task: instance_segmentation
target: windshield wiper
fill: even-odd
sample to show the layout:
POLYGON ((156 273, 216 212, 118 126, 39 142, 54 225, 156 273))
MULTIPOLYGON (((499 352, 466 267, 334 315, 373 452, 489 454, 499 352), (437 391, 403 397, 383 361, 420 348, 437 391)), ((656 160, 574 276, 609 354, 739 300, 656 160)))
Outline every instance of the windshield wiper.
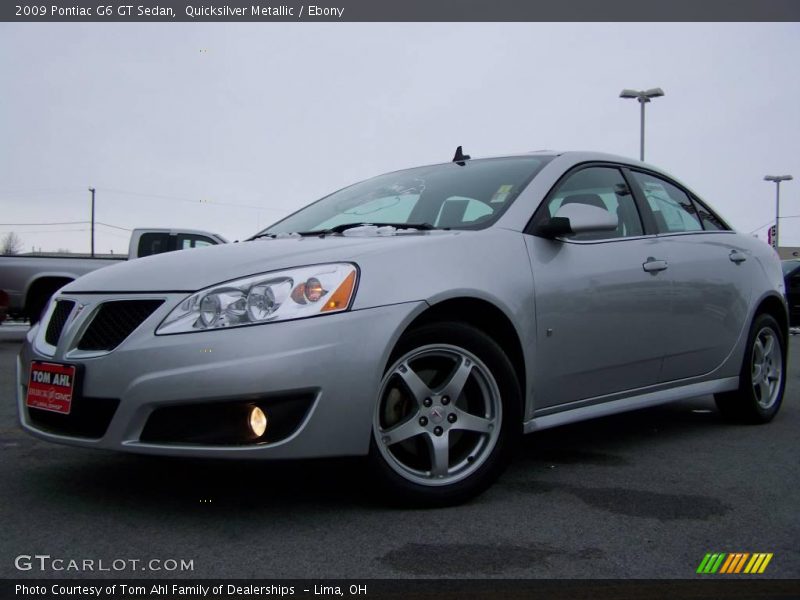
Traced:
POLYGON ((338 225, 327 229, 307 232, 300 232, 300 235, 321 235, 337 233, 342 233, 353 228, 368 226, 381 227, 393 227, 396 229, 414 229, 426 231, 437 229, 429 223, 387 223, 359 222, 357 223, 347 223, 338 225))
MULTIPOLYGON (((440 229, 428 223, 380 223, 358 222, 356 223, 348 223, 342 224, 329 228, 318 230, 291 232, 286 232, 286 236, 296 235, 305 237, 320 236, 343 233, 348 230, 359 227, 369 226, 380 227, 393 227, 397 229, 414 229, 424 231, 428 231, 436 229, 440 229)), ((249 239, 253 240, 266 237, 272 238, 276 238, 284 232, 278 233, 264 232, 249 239)))

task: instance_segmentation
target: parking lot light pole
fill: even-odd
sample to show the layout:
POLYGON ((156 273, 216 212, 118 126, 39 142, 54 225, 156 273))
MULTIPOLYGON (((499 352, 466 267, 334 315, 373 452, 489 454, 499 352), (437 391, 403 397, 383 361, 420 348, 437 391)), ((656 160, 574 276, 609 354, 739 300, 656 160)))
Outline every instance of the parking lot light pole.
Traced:
POLYGON ((95 254, 95 194, 96 190, 92 187, 88 188, 91 193, 91 257, 94 258, 95 254))
POLYGON ((789 181, 793 179, 792 175, 781 175, 777 176, 773 175, 766 175, 763 180, 773 182, 776 184, 776 210, 775 233, 775 248, 778 253, 780 248, 779 239, 779 228, 780 194, 780 183, 783 181, 789 181))
POLYGON ((652 98, 660 97, 665 95, 661 88, 650 88, 652 89, 637 91, 638 90, 624 89, 620 94, 619 98, 637 99, 640 104, 640 160, 644 162, 645 126, 645 104, 650 102, 652 98))

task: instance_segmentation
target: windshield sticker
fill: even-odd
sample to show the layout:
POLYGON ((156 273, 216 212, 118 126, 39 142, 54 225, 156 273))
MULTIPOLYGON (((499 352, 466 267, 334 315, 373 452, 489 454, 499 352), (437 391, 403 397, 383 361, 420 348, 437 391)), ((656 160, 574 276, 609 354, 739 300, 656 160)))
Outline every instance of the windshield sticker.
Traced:
POLYGON ((506 185, 501 185, 492 197, 489 203, 501 203, 505 202, 510 193, 514 186, 510 184, 506 185))

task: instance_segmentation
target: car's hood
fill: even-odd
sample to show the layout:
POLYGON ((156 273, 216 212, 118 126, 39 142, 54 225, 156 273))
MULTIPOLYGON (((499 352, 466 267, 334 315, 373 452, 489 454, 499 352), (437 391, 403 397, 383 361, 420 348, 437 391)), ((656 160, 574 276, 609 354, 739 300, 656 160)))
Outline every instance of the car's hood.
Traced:
POLYGON ((275 239, 266 238, 252 241, 179 251, 133 260, 91 272, 69 285, 65 291, 78 292, 141 292, 196 291, 205 287, 240 277, 287 268, 327 262, 354 261, 365 254, 378 251, 401 251, 410 244, 438 243, 441 239, 468 232, 431 231, 385 235, 344 236, 338 235, 275 239))

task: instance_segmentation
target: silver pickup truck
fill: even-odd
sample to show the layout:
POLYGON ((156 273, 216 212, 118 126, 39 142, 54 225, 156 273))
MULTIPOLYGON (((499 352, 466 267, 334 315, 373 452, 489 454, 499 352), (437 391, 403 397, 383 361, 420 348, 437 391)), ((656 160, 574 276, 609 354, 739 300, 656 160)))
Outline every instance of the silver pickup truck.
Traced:
POLYGON ((51 296, 60 288, 91 271, 127 260, 178 250, 226 243, 225 239, 217 234, 197 230, 179 229, 138 228, 133 230, 127 256, 111 257, 88 257, 84 255, 24 255, 0 256, 0 323, 6 314, 13 318, 29 318, 32 323, 36 322, 51 296))

